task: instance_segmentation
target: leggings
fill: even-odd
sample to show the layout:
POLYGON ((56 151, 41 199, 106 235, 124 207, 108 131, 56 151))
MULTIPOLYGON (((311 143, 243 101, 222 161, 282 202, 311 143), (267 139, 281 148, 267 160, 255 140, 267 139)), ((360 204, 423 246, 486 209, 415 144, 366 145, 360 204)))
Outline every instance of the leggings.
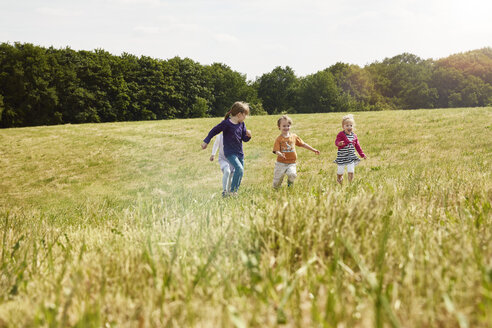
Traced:
POLYGON ((231 171, 231 168, 228 163, 227 166, 224 167, 222 171, 223 173, 222 183, 223 185, 223 190, 224 192, 228 192, 230 189, 231 184, 233 175, 231 171))

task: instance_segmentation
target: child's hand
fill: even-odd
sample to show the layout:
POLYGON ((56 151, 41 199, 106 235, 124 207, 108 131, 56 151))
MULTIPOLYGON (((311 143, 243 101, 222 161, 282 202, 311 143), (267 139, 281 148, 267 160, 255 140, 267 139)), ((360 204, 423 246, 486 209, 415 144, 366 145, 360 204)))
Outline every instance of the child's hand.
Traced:
POLYGON ((339 142, 338 145, 340 147, 344 146, 345 144, 345 143, 343 140, 339 142))
POLYGON ((246 130, 246 136, 250 138, 252 137, 251 130, 246 130))
POLYGON ((313 152, 317 155, 321 154, 320 153, 320 151, 316 149, 313 149, 313 152))
POLYGON ((203 142, 201 145, 202 149, 206 149, 208 145, 207 143, 203 142))
POLYGON ((214 159, 214 155, 211 155, 210 157, 210 161, 213 161, 214 159))
POLYGON ((283 152, 277 151, 276 154, 281 157, 285 159, 286 158, 285 154, 281 153, 283 152))

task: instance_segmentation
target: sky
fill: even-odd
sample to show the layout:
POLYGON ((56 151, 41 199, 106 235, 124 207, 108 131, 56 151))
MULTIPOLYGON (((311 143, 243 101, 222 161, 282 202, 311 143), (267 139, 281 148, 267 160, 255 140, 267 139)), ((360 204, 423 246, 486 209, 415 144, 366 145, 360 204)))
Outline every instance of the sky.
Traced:
POLYGON ((452 54, 492 46, 492 1, 480 0, 324 0, 213 0, 209 1, 185 0, 0 0, 0 43, 32 43, 39 46, 83 50, 103 49, 115 55, 125 53, 162 59, 168 59, 176 56, 190 58, 202 64, 223 63, 253 80, 279 66, 290 66, 298 76, 306 76, 340 62, 362 66, 407 52, 425 59, 438 59, 452 54))

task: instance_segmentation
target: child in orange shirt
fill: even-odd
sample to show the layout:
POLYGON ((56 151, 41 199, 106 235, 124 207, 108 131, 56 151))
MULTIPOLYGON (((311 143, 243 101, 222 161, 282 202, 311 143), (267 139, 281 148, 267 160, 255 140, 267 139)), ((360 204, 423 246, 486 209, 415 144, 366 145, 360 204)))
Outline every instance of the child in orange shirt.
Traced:
POLYGON ((287 175, 288 179, 288 187, 292 186, 297 176, 296 171, 296 162, 297 156, 295 146, 303 147, 312 151, 318 155, 321 153, 318 150, 303 142, 301 138, 294 134, 290 133, 290 128, 293 120, 286 115, 284 115, 278 119, 277 125, 281 133, 276 139, 274 144, 273 153, 277 155, 277 161, 274 169, 273 188, 279 188, 283 180, 284 175, 287 175))

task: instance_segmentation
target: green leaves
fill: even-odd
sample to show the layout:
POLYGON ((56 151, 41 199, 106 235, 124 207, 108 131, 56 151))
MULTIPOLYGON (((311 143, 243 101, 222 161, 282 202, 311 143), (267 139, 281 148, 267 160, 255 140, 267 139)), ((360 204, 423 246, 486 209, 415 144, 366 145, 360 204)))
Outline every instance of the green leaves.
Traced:
POLYGON ((62 49, 46 48, 27 43, 1 43, 0 48, 0 128, 75 123, 89 123, 217 116, 222 117, 236 100, 246 101, 251 104, 252 114, 303 113, 359 111, 393 109, 468 107, 488 106, 492 104, 492 48, 486 48, 437 60, 425 60, 407 52, 363 67, 339 62, 327 68, 303 77, 298 77, 290 66, 277 67, 253 81, 247 81, 246 76, 221 63, 203 65, 189 58, 176 57, 164 60, 143 56, 139 57, 125 53, 118 57, 102 49, 91 51, 75 51, 69 48, 62 49))

